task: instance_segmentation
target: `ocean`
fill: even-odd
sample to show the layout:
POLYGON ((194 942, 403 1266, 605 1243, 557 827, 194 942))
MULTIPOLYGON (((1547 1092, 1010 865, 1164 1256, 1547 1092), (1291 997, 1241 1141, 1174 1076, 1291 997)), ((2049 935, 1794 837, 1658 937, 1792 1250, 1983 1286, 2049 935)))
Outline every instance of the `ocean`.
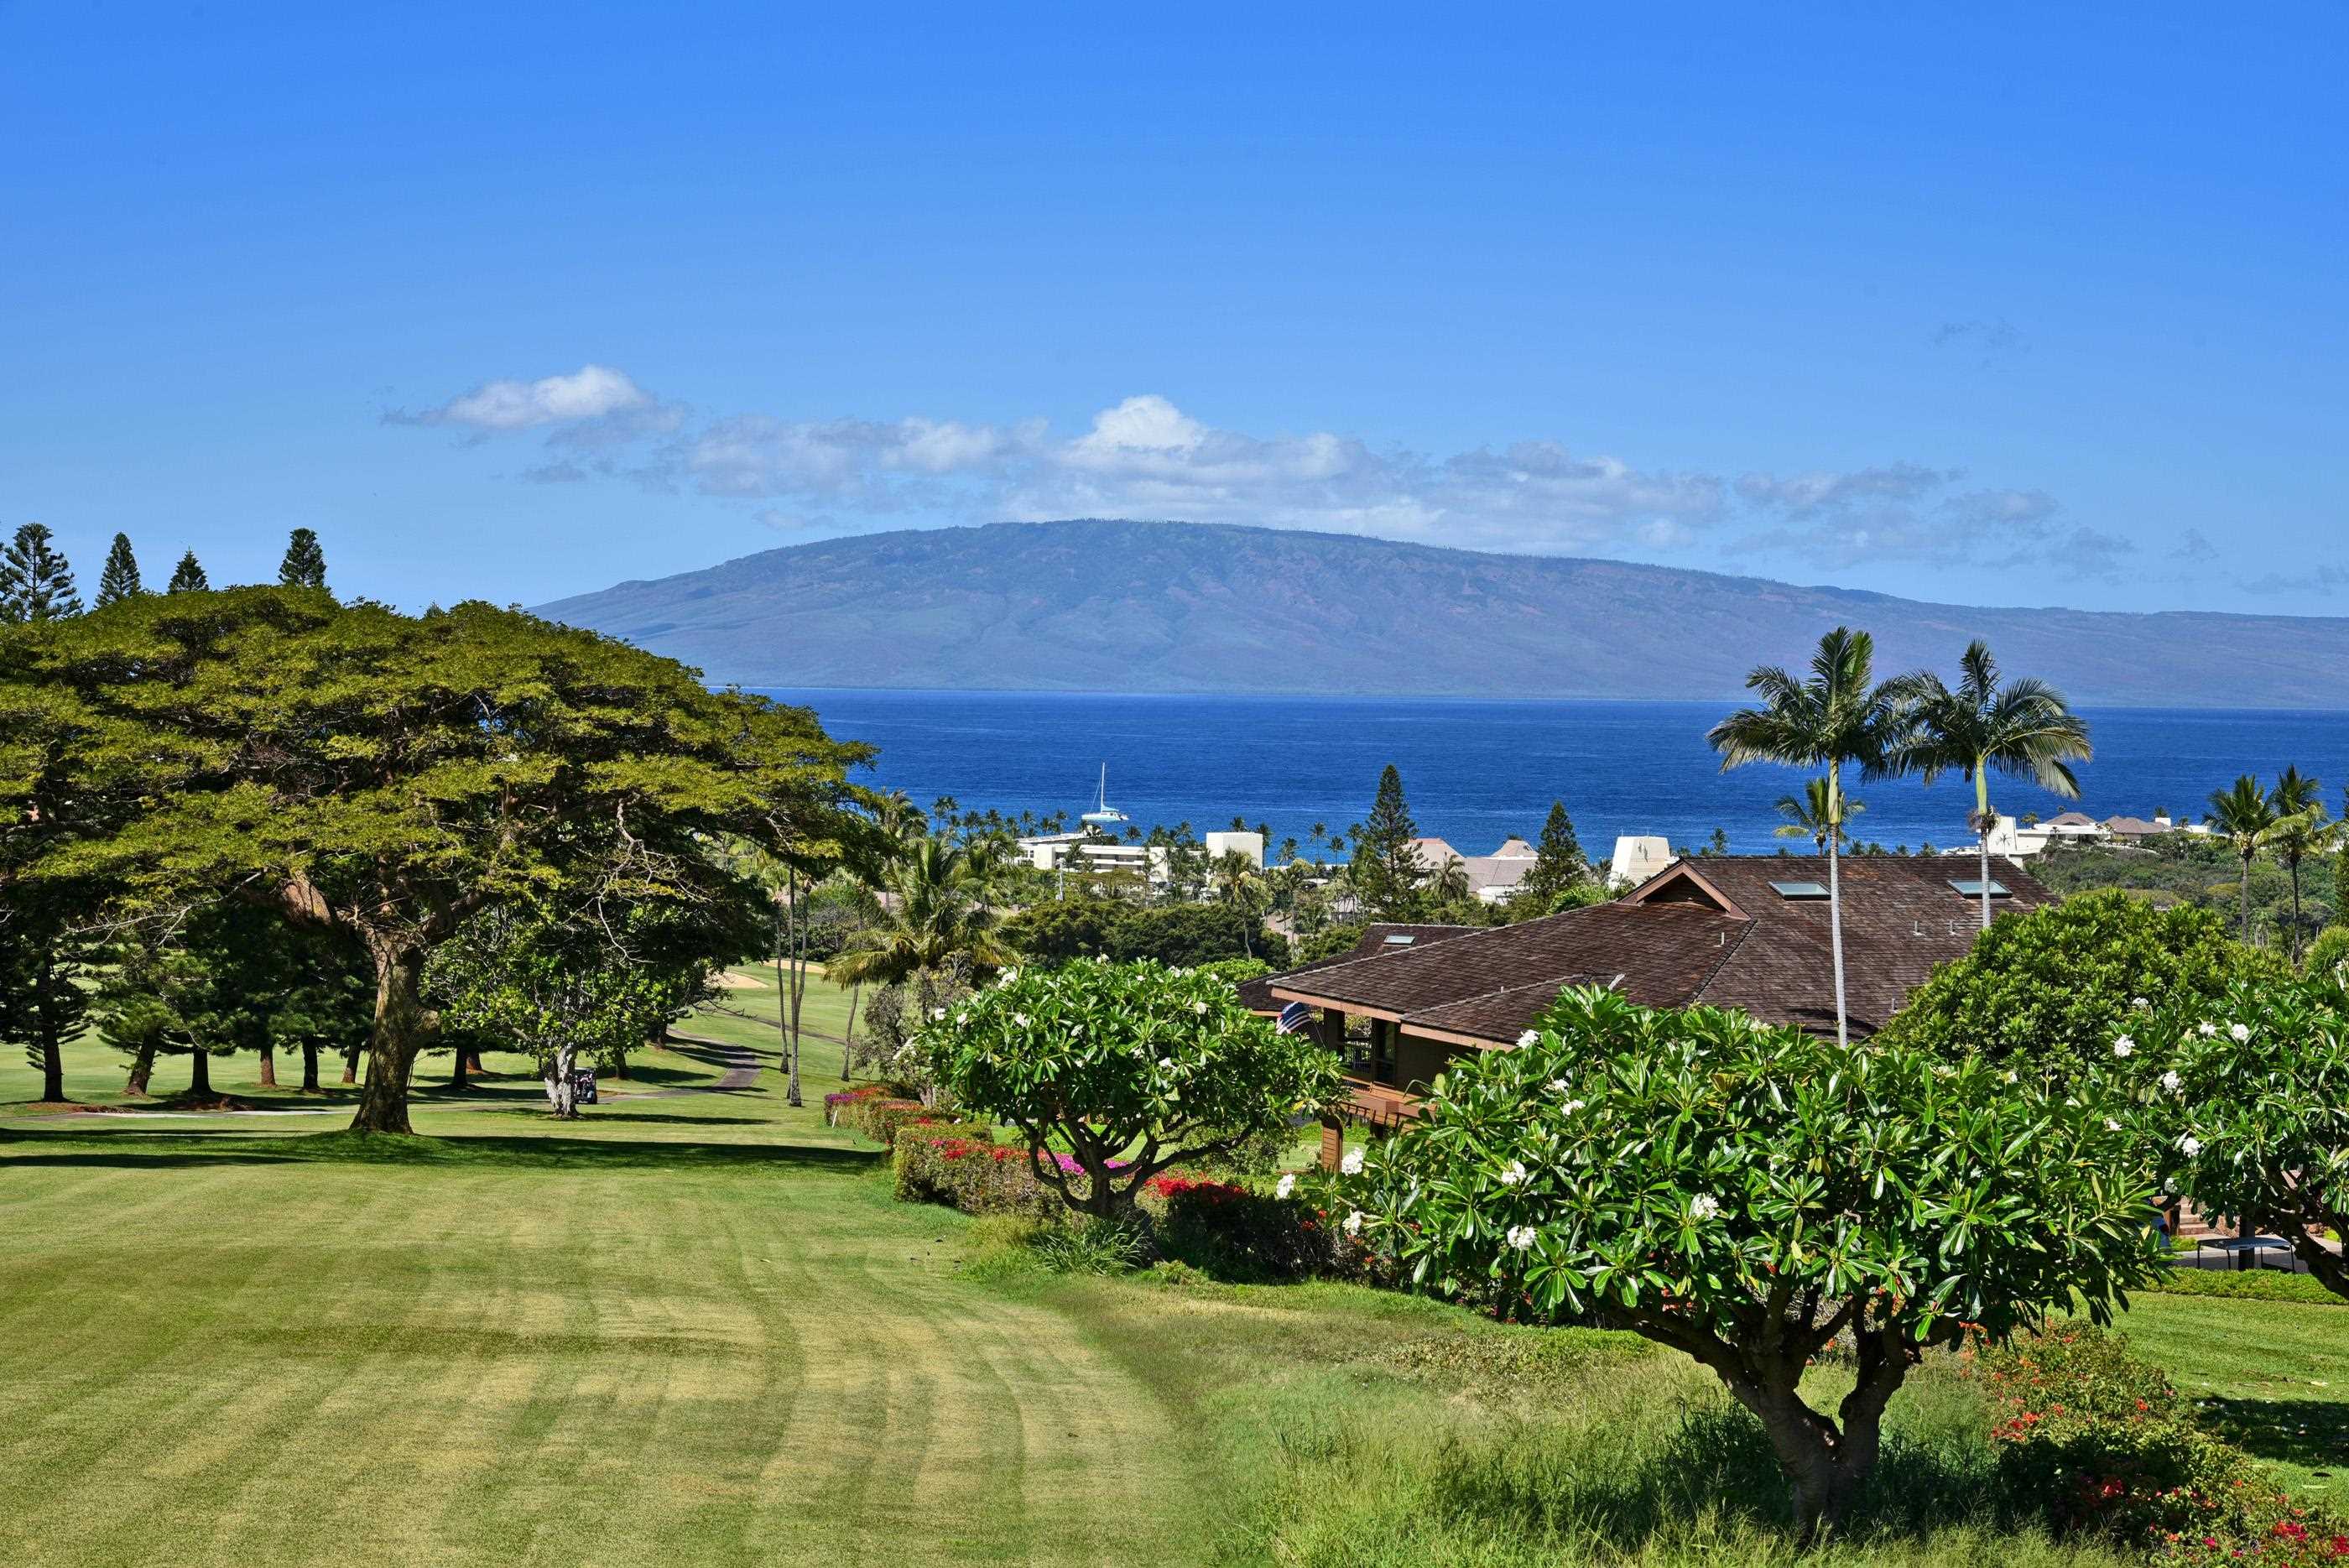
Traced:
MULTIPOLYGON (((1737 853, 1806 847, 1774 836, 1775 800, 1801 789, 1801 773, 1761 763, 1722 774, 1703 734, 1734 702, 1512 701, 828 690, 766 693, 817 711, 830 734, 877 745, 877 765, 861 782, 903 790, 921 805, 949 794, 965 809, 1076 814, 1091 807, 1105 763, 1110 802, 1143 827, 1187 822, 1198 833, 1227 826, 1234 816, 1303 843, 1316 821, 1339 833, 1368 814, 1382 766, 1396 764, 1419 827, 1466 854, 1489 854, 1506 836, 1537 836, 1552 800, 1564 800, 1588 854, 1604 857, 1619 834, 1661 835, 1676 846, 1702 844, 1719 827, 1737 853)), ((2336 815, 2349 775, 2349 712, 2134 710, 2085 710, 2096 755, 2080 768, 2082 809, 2094 815, 2171 814, 2198 820, 2209 794, 2248 771, 2269 782, 2289 763, 2322 779, 2336 815)), ((1866 809, 1851 825, 1861 840, 1914 848, 1967 843, 1971 788, 1950 777, 1928 788, 1910 779, 1849 785, 1866 809)), ((2008 813, 2051 815, 2072 805, 2027 783, 1992 777, 1992 803, 2008 813)))

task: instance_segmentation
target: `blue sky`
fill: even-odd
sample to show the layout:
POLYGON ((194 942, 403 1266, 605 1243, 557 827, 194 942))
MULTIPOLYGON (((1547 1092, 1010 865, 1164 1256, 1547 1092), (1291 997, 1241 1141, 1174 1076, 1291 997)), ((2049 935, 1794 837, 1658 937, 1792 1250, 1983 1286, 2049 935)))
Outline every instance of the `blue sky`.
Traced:
POLYGON ((471 597, 531 603, 837 532, 1072 514, 1257 521, 1491 548, 1619 556, 1957 600, 2349 614, 2347 10, 2187 7, 1778 7, 1329 11, 975 8, 104 6, 0 2, 0 524, 47 522, 91 581, 111 533, 129 531, 151 577, 192 546, 220 581, 267 576, 291 525, 324 535, 336 587, 412 604, 471 597))

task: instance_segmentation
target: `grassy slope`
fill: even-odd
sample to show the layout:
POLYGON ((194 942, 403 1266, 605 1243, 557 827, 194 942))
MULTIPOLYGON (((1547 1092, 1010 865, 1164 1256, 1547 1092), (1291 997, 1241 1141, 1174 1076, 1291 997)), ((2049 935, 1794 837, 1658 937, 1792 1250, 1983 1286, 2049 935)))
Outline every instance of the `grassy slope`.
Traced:
MULTIPOLYGON (((0 1309, 0 1555, 38 1563, 411 1562, 1278 1562, 1283 1564, 1762 1562, 1779 1554, 1777 1480, 1712 1384, 1685 1363, 1613 1336, 1527 1334, 1398 1297, 1330 1284, 1261 1289, 1127 1282, 975 1283, 956 1269, 971 1239, 958 1216, 891 1203, 874 1156, 821 1124, 821 1094, 838 1078, 837 1048, 809 1042, 804 1110, 781 1106, 770 1025, 719 1014, 695 1028, 763 1052, 769 1067, 753 1091, 610 1101, 574 1130, 551 1126, 526 1075, 435 1095, 418 1119, 440 1138, 420 1158, 381 1159, 332 1131, 342 1118, 0 1120, 0 1199, 10 1251, 0 1309)), ((2293 1481, 2346 1502, 2339 1480, 2349 1346, 2332 1307, 2154 1297, 2130 1315, 2129 1332, 2293 1481)), ((2105 1563, 2103 1553, 2007 1539, 1970 1515, 1983 1496, 1977 1417, 1963 1387, 1927 1376, 1899 1402, 1882 1535, 1833 1553, 1838 1563, 2105 1563)), ((715 1064, 684 1053, 652 1053, 627 1090, 713 1082, 715 1064)), ((119 1087, 118 1059, 92 1044, 72 1054, 77 1094, 119 1087)), ((845 1000, 816 987, 808 1027, 838 1033, 845 1000)), ((0 1062, 0 1106, 32 1091, 16 1060, 0 1062)), ((217 1063, 220 1086, 249 1096, 250 1064, 217 1063)), ((773 993, 741 991, 729 1003, 755 1013, 773 993)))
MULTIPOLYGON (((819 1108, 788 1112, 769 1073, 755 1091, 610 1102, 560 1132, 533 1107, 534 1083, 470 1089, 469 1106, 423 1109, 419 1127, 444 1140, 415 1158, 378 1158, 336 1131, 340 1116, 273 1121, 19 1120, 0 1129, 0 1206, 7 1210, 7 1289, 0 1294, 0 1560, 59 1564, 409 1562, 505 1563, 1107 1562, 1135 1530, 1182 1554, 1192 1499, 1151 1452, 1167 1413, 1063 1314, 957 1279, 960 1219, 893 1203, 874 1154, 822 1125, 819 1108)), ((76 1046, 78 1077, 111 1081, 112 1054, 76 1046)), ((806 1069, 818 1092, 838 1060, 812 1043, 806 1069)), ((664 1069, 711 1082, 713 1067, 662 1053, 664 1069)), ((21 1098, 18 1066, 0 1095, 21 1098)))

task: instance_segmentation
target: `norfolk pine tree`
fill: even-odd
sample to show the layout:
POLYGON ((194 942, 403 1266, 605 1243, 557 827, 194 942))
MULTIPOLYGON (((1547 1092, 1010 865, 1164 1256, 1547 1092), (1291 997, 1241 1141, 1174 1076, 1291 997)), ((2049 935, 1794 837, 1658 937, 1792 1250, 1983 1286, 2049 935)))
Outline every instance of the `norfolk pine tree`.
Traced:
MULTIPOLYGON (((826 738, 812 713, 739 693, 711 693, 683 666, 598 637, 475 602, 411 618, 373 603, 339 607, 318 590, 233 588, 214 595, 142 597, 46 635, 16 680, 44 698, 36 741, 67 760, 75 810, 64 843, 29 867, 38 877, 119 877, 134 903, 234 897, 364 948, 376 981, 368 1069, 353 1130, 409 1132, 407 1084, 429 1030, 419 983, 426 959, 478 909, 512 897, 587 915, 608 905, 705 906, 737 891, 707 846, 729 835, 782 847, 864 831, 847 810, 846 770, 870 751, 826 738)), ((20 692, 0 690, 0 714, 23 705, 20 692)), ((0 733, 0 763, 20 756, 0 733)), ((18 784, 0 774, 0 800, 18 784)))
POLYGON ((278 581, 282 587, 326 589, 326 562, 316 534, 307 527, 297 527, 291 532, 288 546, 280 565, 278 581))
POLYGON ((169 581, 167 592, 173 594, 210 591, 208 577, 191 549, 184 553, 169 581))
POLYGON ((94 607, 102 608, 126 598, 133 597, 144 592, 140 574, 130 542, 125 534, 119 532, 115 535, 104 566, 94 607))
POLYGON ((51 545, 52 533, 43 524, 29 523, 19 526, 9 545, 0 548, 0 622, 32 623, 80 615, 83 609, 67 560, 51 545))

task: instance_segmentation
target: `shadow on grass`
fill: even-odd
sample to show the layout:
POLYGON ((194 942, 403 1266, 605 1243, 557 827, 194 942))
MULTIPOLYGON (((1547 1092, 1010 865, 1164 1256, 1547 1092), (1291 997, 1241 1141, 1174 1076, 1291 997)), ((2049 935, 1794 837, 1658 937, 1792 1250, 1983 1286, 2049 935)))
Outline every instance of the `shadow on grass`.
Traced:
POLYGON ((2200 1400, 2198 1414, 2205 1426, 2258 1458, 2285 1461, 2313 1469, 2349 1469, 2349 1403, 2306 1398, 2271 1399, 2223 1397, 2200 1400))
POLYGON ((874 1169, 886 1158, 885 1153, 833 1146, 502 1136, 446 1137, 332 1132, 265 1139, 233 1135, 119 1132, 79 1139, 42 1131, 16 1133, 0 1139, 0 1166, 127 1168, 293 1163, 593 1169, 597 1170, 701 1168, 861 1171, 874 1169))

